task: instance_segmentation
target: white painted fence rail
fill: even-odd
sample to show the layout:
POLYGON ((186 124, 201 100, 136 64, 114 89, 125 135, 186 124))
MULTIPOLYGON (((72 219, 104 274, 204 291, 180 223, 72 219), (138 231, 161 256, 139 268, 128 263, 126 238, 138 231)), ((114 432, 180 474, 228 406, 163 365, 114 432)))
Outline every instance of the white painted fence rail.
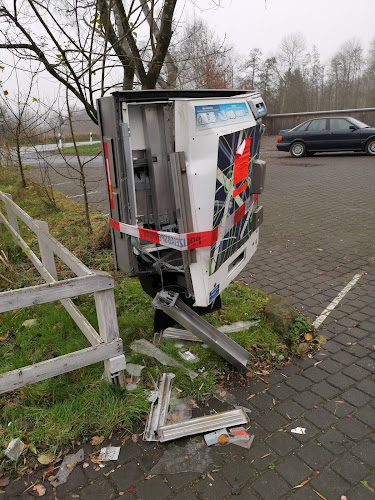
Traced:
POLYGON ((0 199, 5 205, 7 219, 0 209, 0 220, 10 232, 15 243, 21 247, 44 279, 46 283, 26 288, 0 292, 0 313, 55 301, 59 300, 90 343, 91 347, 11 371, 0 374, 0 394, 99 362, 103 360, 106 378, 112 383, 124 386, 124 370, 126 365, 122 342, 119 334, 113 289, 115 281, 108 273, 90 270, 76 257, 51 235, 46 222, 35 220, 12 201, 12 196, 0 191, 0 199), (99 329, 99 334, 78 309, 70 298, 94 292, 99 329), (18 219, 24 222, 37 236, 41 259, 35 254, 20 235, 18 219), (65 280, 58 280, 55 262, 55 254, 78 276, 65 280))

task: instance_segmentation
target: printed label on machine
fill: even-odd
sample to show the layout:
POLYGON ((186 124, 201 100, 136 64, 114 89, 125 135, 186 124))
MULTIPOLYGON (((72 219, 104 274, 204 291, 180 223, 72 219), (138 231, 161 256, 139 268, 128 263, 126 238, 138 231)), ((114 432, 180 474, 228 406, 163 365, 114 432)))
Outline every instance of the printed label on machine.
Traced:
POLYGON ((223 125, 237 123, 248 121, 250 114, 249 110, 245 102, 240 103, 236 103, 212 105, 200 106, 195 106, 196 128, 197 130, 208 129, 223 125))

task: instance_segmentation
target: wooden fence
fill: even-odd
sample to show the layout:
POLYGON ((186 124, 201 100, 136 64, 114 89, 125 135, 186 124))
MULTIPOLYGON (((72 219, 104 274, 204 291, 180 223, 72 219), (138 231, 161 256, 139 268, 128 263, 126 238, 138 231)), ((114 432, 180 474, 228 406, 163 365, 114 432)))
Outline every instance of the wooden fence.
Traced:
POLYGON ((0 191, 0 201, 4 202, 8 220, 0 210, 0 220, 10 232, 15 243, 20 246, 43 278, 46 283, 26 288, 0 292, 0 313, 55 301, 60 301, 91 345, 87 348, 8 372, 0 374, 0 394, 99 362, 103 360, 106 378, 113 384, 124 386, 124 370, 126 365, 122 342, 119 334, 114 295, 114 280, 108 273, 90 270, 50 234, 47 222, 35 220, 13 202, 11 196, 0 191), (99 329, 99 334, 93 327, 76 306, 70 298, 90 293, 94 293, 99 329), (21 237, 18 224, 18 218, 22 221, 37 235, 40 257, 38 257, 21 237), (76 277, 58 281, 55 254, 75 273, 76 277))
POLYGON ((375 108, 363 108, 359 109, 336 110, 324 111, 309 112, 280 114, 274 114, 268 115, 262 120, 266 126, 265 135, 277 135, 280 130, 293 128, 299 124, 312 118, 336 116, 350 116, 359 120, 371 126, 375 127, 375 108))

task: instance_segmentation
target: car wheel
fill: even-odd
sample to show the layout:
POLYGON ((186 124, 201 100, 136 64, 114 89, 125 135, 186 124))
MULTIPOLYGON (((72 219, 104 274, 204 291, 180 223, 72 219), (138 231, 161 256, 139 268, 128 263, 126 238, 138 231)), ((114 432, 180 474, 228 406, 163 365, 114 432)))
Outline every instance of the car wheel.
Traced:
POLYGON ((290 149, 290 153, 292 157, 301 157, 305 156, 306 152, 306 147, 304 143, 299 141, 298 141, 294 143, 293 143, 290 149))
POLYGON ((368 155, 375 156, 375 138, 373 138, 368 141, 365 147, 366 154, 368 155))

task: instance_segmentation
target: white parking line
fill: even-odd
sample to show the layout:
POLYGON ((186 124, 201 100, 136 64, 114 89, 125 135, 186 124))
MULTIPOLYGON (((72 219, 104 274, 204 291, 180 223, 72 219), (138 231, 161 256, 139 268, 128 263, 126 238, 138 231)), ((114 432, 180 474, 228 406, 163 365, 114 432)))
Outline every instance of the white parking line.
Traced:
POLYGON ((327 307, 320 316, 316 318, 312 325, 314 328, 318 328, 335 307, 337 306, 342 299, 351 289, 363 275, 361 274, 356 274, 352 279, 343 289, 337 296, 327 307))
MULTIPOLYGON (((70 199, 78 197, 83 197, 83 194, 79 194, 79 195, 68 196, 66 197, 70 199)), ((91 192, 87 192, 87 195, 95 194, 99 192, 100 191, 95 191, 91 192)))
POLYGON ((66 181, 68 182, 54 183, 51 185, 55 186, 65 185, 68 184, 73 183, 73 181, 66 181))

